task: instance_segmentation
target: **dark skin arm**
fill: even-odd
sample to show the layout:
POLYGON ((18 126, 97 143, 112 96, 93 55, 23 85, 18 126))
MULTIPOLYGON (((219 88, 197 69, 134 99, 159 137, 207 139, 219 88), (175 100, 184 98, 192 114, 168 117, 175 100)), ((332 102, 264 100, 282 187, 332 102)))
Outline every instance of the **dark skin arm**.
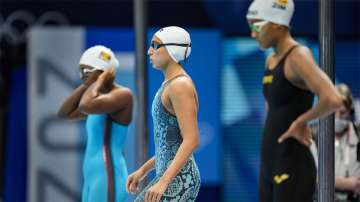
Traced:
POLYGON ((112 119, 117 122, 126 125, 130 123, 132 118, 132 113, 133 97, 131 91, 127 88, 119 86, 112 84, 115 76, 115 69, 109 69, 102 73, 93 85, 91 85, 81 98, 79 105, 79 109, 82 113, 87 114, 97 114, 106 113, 111 115, 112 119))
POLYGON ((82 84, 76 88, 64 102, 57 113, 58 117, 67 119, 78 120, 85 119, 86 115, 80 112, 78 108, 81 98, 90 85, 95 82, 98 77, 101 73, 101 71, 99 71, 92 73, 84 82, 84 84, 82 84))
POLYGON ((82 119, 86 117, 86 115, 85 115, 79 111, 78 107, 81 97, 83 94, 87 89, 88 88, 84 85, 82 84, 74 90, 71 94, 64 102, 57 113, 58 117, 68 119, 74 119, 72 120, 82 119))

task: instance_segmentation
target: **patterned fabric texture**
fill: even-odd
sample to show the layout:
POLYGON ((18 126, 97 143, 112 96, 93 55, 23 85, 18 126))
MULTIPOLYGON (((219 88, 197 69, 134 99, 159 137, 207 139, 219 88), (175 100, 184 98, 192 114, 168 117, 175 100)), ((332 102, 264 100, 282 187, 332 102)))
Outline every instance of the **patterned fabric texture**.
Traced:
MULTIPOLYGON (((159 89, 154 98, 152 106, 152 113, 154 128, 155 154, 155 159, 156 176, 144 189, 135 200, 136 202, 140 202, 144 201, 144 197, 146 192, 151 186, 155 184, 164 173, 174 158, 178 149, 182 143, 182 139, 177 119, 175 116, 166 111, 161 101, 161 96, 163 91, 167 85, 172 79, 162 85, 159 89)), ((192 155, 181 170, 168 186, 160 201, 165 202, 186 202, 195 201, 200 188, 200 174, 193 156, 192 155)))

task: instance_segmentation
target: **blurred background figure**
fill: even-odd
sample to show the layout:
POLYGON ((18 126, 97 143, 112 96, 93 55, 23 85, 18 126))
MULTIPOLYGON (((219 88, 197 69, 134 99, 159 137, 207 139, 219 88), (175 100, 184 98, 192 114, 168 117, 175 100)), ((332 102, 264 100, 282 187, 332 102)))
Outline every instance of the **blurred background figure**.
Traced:
MULTIPOLYGON (((151 123, 151 101, 163 79, 162 75, 152 68, 148 60, 142 88, 146 92, 146 111, 138 111, 139 96, 137 70, 135 59, 134 0, 106 0, 75 1, 54 0, 50 1, 34 0, 27 1, 15 0, 0 0, 0 78, 2 78, 0 106, 0 200, 14 202, 77 202, 81 200, 82 174, 86 132, 84 122, 67 122, 57 117, 57 110, 64 100, 80 83, 77 62, 83 52, 94 45, 101 44, 111 49, 119 60, 119 68, 114 81, 130 88, 134 95, 133 122, 129 125, 124 154, 129 173, 135 171, 143 162, 137 157, 146 151, 147 159, 154 155, 152 124, 149 124, 141 140, 147 141, 141 150, 136 150, 139 140, 136 133, 137 115, 146 116, 147 123, 151 123)), ((174 25, 185 28, 190 34, 192 39, 192 49, 191 56, 185 65, 197 88, 200 107, 198 113, 200 143, 194 155, 201 174, 201 186, 197 200, 207 202, 232 201, 251 202, 258 201, 258 178, 260 159, 260 142, 266 113, 261 85, 265 59, 272 51, 261 51, 258 45, 249 35, 249 29, 245 17, 251 0, 226 0, 222 1, 206 0, 148 0, 146 4, 146 42, 144 46, 149 47, 152 36, 159 28, 174 25)), ((360 2, 357 0, 339 1, 336 5, 336 80, 347 84, 352 91, 354 99, 355 114, 359 114, 360 80, 360 41, 359 18, 360 2)), ((296 12, 293 17, 291 31, 296 36, 296 40, 310 48, 314 55, 314 59, 318 61, 319 9, 317 0, 296 1, 296 12)), ((128 201, 135 200, 129 195, 128 201)))
POLYGON ((356 202, 360 201, 359 195, 360 191, 360 135, 354 122, 354 112, 355 112, 352 93, 348 86, 342 83, 337 85, 336 88, 339 93, 346 98, 346 102, 347 104, 346 108, 339 110, 335 113, 335 177, 336 201, 347 201, 356 202))
MULTIPOLYGON (((345 98, 345 106, 335 112, 335 153, 335 202, 359 202, 360 186, 360 143, 359 124, 355 122, 356 119, 355 114, 354 97, 348 85, 341 83, 336 85, 336 91, 345 98)), ((312 151, 317 161, 317 153, 318 141, 317 141, 319 133, 318 128, 318 122, 313 122, 311 127, 315 142, 312 146, 312 151)))

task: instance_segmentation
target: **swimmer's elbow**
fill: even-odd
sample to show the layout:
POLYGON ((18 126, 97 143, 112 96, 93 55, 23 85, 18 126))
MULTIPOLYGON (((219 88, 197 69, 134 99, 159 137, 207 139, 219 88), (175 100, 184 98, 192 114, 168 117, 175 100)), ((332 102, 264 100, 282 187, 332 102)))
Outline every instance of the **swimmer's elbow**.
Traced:
POLYGON ((91 102, 81 102, 79 105, 79 110, 84 113, 91 113, 93 108, 94 108, 94 107, 91 102))
POLYGON ((332 105, 333 109, 337 109, 336 110, 340 108, 344 105, 344 98, 342 96, 338 95, 337 95, 335 96, 334 96, 331 102, 331 107, 332 105))
POLYGON ((196 135, 196 136, 191 142, 191 146, 193 151, 197 149, 199 145, 200 142, 199 141, 198 135, 196 135))
POLYGON ((64 119, 66 119, 68 116, 69 115, 65 113, 60 110, 57 112, 57 117, 64 119))
POLYGON ((199 145, 199 138, 197 137, 193 137, 195 138, 187 138, 185 139, 184 137, 183 142, 184 146, 189 150, 193 151, 196 150, 199 145))
POLYGON ((334 111, 337 110, 342 107, 344 102, 343 97, 337 94, 334 94, 336 95, 326 96, 325 100, 327 105, 329 109, 334 110, 334 111))
POLYGON ((62 109, 58 109, 60 110, 57 112, 57 117, 61 118, 62 119, 71 119, 70 114, 71 116, 71 112, 68 112, 62 109))
POLYGON ((195 138, 194 142, 193 143, 193 147, 195 151, 198 147, 199 145, 199 138, 195 138))

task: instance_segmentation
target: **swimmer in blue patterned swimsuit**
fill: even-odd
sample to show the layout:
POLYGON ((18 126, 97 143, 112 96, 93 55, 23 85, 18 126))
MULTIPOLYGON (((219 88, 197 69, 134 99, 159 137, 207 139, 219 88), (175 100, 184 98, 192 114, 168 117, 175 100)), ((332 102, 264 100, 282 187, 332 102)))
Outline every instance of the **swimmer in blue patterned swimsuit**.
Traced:
POLYGON ((59 117, 70 119, 86 119, 87 141, 83 169, 84 182, 82 194, 82 202, 125 202, 127 194, 125 187, 126 179, 128 174, 124 157, 122 152, 127 132, 127 127, 131 120, 133 100, 131 91, 127 88, 119 85, 114 82, 115 75, 118 62, 111 50, 103 46, 98 45, 87 49, 83 54, 80 60, 80 71, 83 82, 79 87, 75 89, 69 97, 65 100, 58 113, 59 117))
POLYGON ((196 90, 192 81, 179 62, 186 59, 190 55, 191 49, 191 43, 190 36, 187 31, 179 27, 172 26, 161 29, 154 35, 148 53, 151 62, 155 68, 162 71, 165 78, 163 83, 156 94, 152 106, 152 113, 154 128, 155 155, 142 166, 128 177, 126 186, 129 193, 138 193, 138 185, 155 166, 156 172, 156 176, 135 199, 136 202, 188 202, 195 201, 200 188, 200 174, 194 158, 193 154, 199 142, 197 113, 198 111, 198 104, 196 90))

